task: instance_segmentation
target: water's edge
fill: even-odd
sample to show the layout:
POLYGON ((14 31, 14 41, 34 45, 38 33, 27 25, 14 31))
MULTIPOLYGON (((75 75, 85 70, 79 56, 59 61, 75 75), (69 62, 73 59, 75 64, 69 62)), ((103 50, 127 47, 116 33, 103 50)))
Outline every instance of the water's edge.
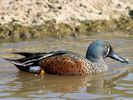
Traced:
POLYGON ((121 31, 125 31, 125 34, 123 35, 132 34, 133 30, 133 19, 129 17, 124 16, 118 19, 113 19, 109 21, 105 20, 98 20, 92 21, 80 22, 80 24, 76 25, 75 23, 69 24, 60 23, 60 24, 55 21, 56 20, 47 21, 40 25, 30 26, 24 26, 20 24, 19 24, 15 21, 12 22, 7 24, 1 24, 0 27, 0 39, 4 41, 13 40, 25 40, 38 38, 53 37, 57 37, 61 38, 67 35, 72 36, 76 36, 80 34, 85 34, 90 35, 96 33, 106 32, 121 31))

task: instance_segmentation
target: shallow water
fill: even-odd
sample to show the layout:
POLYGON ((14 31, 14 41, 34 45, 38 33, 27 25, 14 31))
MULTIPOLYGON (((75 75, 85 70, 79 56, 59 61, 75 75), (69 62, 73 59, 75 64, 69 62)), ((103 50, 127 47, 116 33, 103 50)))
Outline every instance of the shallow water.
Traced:
POLYGON ((90 36, 82 35, 76 37, 68 36, 60 39, 54 38, 49 38, 41 40, 24 41, 8 43, 1 43, 0 46, 0 99, 5 100, 9 100, 9 98, 12 100, 23 100, 38 99, 54 100, 61 99, 59 100, 72 99, 80 99, 78 100, 84 99, 89 100, 87 99, 102 100, 113 100, 111 99, 119 100, 123 99, 124 100, 129 100, 133 99, 133 45, 132 47, 133 41, 133 35, 128 35, 122 36, 125 34, 123 33, 118 33, 120 34, 112 33, 98 33, 100 34, 88 35, 90 36), (40 77, 30 73, 27 73, 18 71, 16 67, 9 62, 1 58, 18 58, 21 56, 11 54, 11 52, 18 52, 22 51, 35 52, 45 52, 55 50, 68 50, 76 52, 80 54, 85 55, 86 49, 89 43, 97 39, 101 39, 108 40, 112 45, 115 51, 120 55, 128 59, 129 59, 129 64, 123 64, 119 62, 112 60, 108 58, 105 60, 109 67, 109 71, 92 77, 88 76, 69 76, 49 75, 45 75, 43 79, 40 77))

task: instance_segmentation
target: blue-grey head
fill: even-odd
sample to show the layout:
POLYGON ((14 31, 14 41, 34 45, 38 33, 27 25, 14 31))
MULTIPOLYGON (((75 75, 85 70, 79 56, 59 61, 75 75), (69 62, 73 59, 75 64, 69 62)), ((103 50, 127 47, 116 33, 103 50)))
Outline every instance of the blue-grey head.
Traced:
POLYGON ((128 63, 128 61, 120 56, 114 52, 111 46, 108 42, 101 40, 97 40, 95 41, 89 45, 86 55, 86 58, 91 61, 93 62, 97 62, 104 59, 104 58, 109 57, 116 60, 121 62, 124 63, 128 63))

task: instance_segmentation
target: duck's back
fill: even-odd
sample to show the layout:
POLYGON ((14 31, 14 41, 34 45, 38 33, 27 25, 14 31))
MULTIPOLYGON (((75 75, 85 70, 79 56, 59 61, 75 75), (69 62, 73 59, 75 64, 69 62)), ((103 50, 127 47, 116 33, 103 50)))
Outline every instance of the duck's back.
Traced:
POLYGON ((41 60, 40 65, 45 71, 47 73, 54 74, 69 75, 77 75, 90 74, 94 73, 94 70, 92 66, 91 68, 91 62, 87 60, 87 59, 80 56, 78 56, 75 54, 70 54, 72 55, 66 54, 64 55, 62 55, 52 56, 41 60))

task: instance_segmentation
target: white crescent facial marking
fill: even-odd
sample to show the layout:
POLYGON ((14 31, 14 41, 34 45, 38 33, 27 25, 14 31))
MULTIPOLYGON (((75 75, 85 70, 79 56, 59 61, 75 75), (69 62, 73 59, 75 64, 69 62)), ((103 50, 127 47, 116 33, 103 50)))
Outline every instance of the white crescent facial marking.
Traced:
POLYGON ((108 46, 106 55, 104 55, 105 58, 108 54, 110 50, 110 46, 108 46))

